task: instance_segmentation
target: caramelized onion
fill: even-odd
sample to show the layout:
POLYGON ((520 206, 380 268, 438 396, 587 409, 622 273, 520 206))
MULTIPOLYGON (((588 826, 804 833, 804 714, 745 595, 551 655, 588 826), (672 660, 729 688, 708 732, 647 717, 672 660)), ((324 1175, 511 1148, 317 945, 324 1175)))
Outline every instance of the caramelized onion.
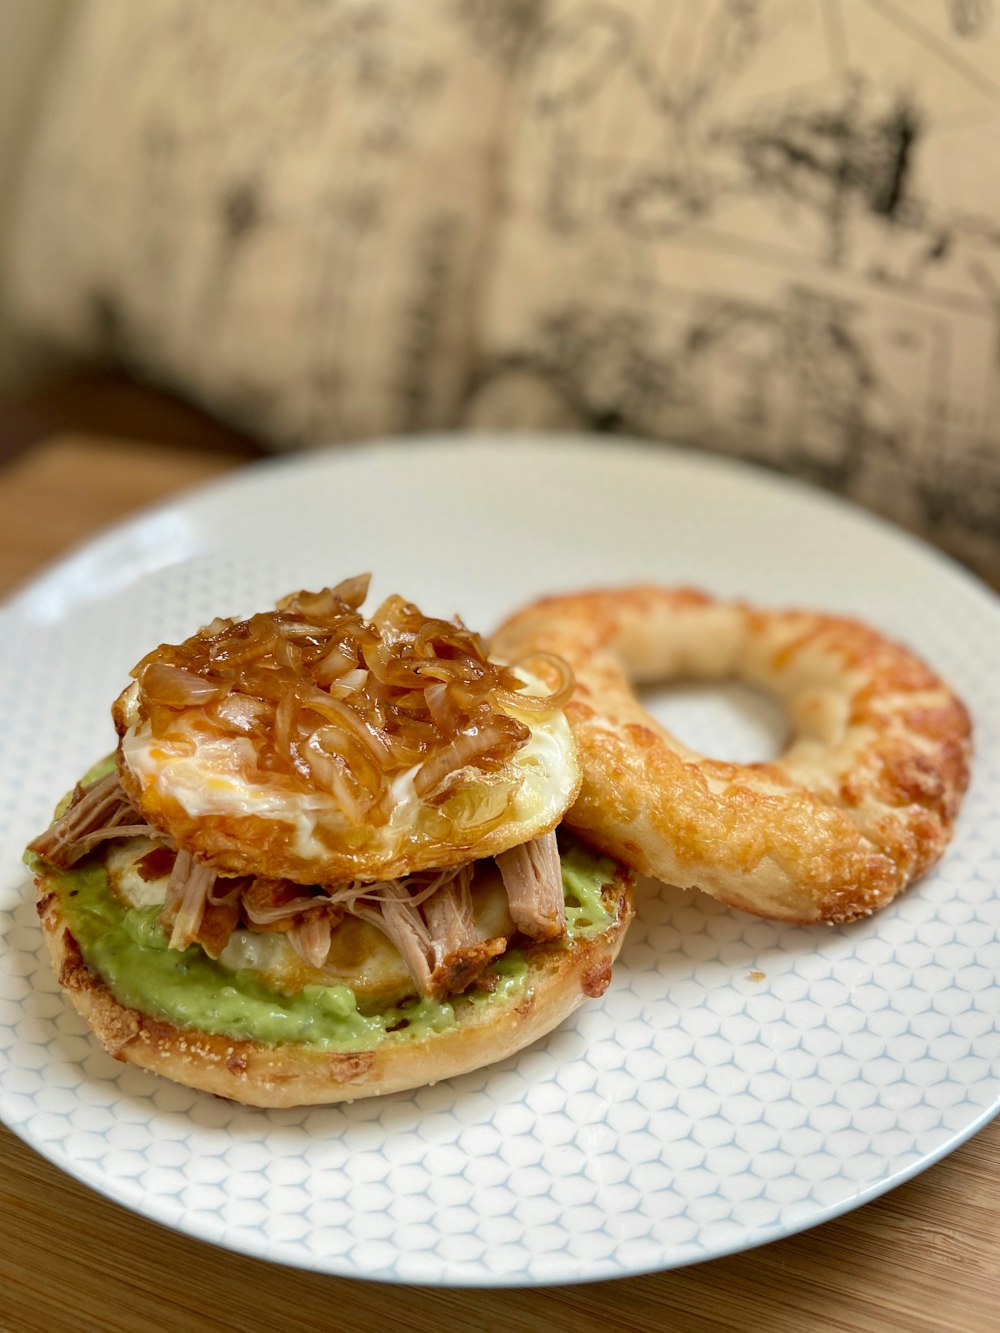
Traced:
POLYGON ((513 742, 514 749, 528 739, 528 729, 514 719, 501 715, 485 725, 473 725, 460 732, 434 754, 427 759, 414 777, 414 791, 422 799, 434 793, 451 774, 472 764, 481 764, 493 753, 503 749, 505 744, 513 742))
POLYGON ((368 621, 359 612, 370 582, 366 574, 316 592, 300 591, 282 600, 276 611, 239 619, 216 619, 182 644, 159 646, 135 667, 140 713, 157 739, 190 741, 193 736, 230 738, 248 749, 251 780, 305 793, 321 790, 332 795, 351 824, 383 824, 392 816, 394 779, 415 768, 415 795, 436 804, 483 779, 490 788, 489 799, 469 807, 464 819, 499 818, 520 780, 508 764, 531 733, 512 713, 541 714, 561 706, 574 688, 569 666, 548 654, 535 654, 529 665, 551 690, 546 696, 527 693, 516 669, 490 662, 483 640, 460 622, 427 617, 400 596, 387 597, 368 621))
POLYGON ((572 695, 575 685, 573 673, 568 663, 556 654, 544 651, 537 651, 528 658, 523 659, 508 670, 518 684, 515 690, 499 684, 495 691, 495 697, 505 705, 530 713, 540 713, 562 708, 572 695), (527 662, 545 667, 555 673, 556 682, 549 694, 542 696, 523 693, 524 685, 514 673, 519 669, 527 671, 527 662))
POLYGON ((289 610, 306 615, 312 613, 324 618, 337 614, 342 603, 354 610, 359 609, 367 596, 371 575, 365 574, 349 577, 333 587, 325 588, 316 593, 302 591, 289 595, 278 603, 279 611, 289 610))
POLYGON ((328 686, 334 681, 342 678, 357 666, 357 657, 355 653, 348 653, 346 646, 336 642, 331 649, 315 664, 312 674, 317 683, 322 686, 328 686))
POLYGON ((261 734, 262 726, 271 711, 263 700, 241 693, 230 693, 206 711, 211 719, 236 733, 261 734))
POLYGON ((352 708, 342 701, 332 698, 321 690, 310 690, 303 701, 304 705, 353 737, 368 753, 377 764, 385 765, 390 757, 388 747, 377 730, 371 726, 352 708))
POLYGON ((179 667, 160 662, 151 662, 144 671, 141 679, 143 693, 147 699, 171 708, 205 704, 218 698, 221 692, 225 692, 226 687, 179 667))

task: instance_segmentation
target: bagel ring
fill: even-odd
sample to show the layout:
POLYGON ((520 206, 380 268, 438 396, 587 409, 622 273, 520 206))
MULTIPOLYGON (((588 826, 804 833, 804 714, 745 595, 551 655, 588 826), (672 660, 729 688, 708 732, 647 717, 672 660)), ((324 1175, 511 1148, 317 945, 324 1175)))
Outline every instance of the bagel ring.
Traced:
POLYGON ((564 822, 597 847, 644 874, 684 888, 696 887, 734 907, 787 922, 846 922, 879 910, 938 860, 950 838, 969 776, 971 728, 968 711, 948 687, 912 653, 856 621, 810 612, 761 610, 687 589, 640 586, 546 598, 511 616, 493 637, 492 652, 513 661, 535 651, 555 652, 571 665, 578 683, 566 708, 579 748, 584 783, 564 822), (683 745, 643 707, 633 687, 673 680, 719 681, 739 678, 780 699, 790 716, 791 742, 774 762, 739 764, 708 758, 683 745))

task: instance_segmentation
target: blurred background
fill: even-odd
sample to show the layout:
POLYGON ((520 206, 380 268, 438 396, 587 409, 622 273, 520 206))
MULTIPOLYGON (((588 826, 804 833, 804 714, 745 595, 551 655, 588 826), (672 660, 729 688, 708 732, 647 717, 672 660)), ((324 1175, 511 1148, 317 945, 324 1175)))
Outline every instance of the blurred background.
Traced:
MULTIPOLYGON (((27 129, 38 106, 46 60, 68 14, 69 0, 40 0, 36 3, 25 3, 21 0, 5 0, 0 6, 0 196, 7 204, 0 214, 0 244, 6 241, 12 219, 10 204, 14 196, 20 162, 27 144, 27 129)), ((0 388, 8 388, 29 373, 21 358, 21 343, 10 326, 9 303, 0 295, 0 388)))
POLYGON ((0 447, 9 460, 67 430, 242 457, 396 433, 537 428, 636 436, 750 459, 844 494, 934 541, 989 576, 1000 577, 1000 22, 995 0, 424 0, 420 5, 366 0, 0 0, 0 447))

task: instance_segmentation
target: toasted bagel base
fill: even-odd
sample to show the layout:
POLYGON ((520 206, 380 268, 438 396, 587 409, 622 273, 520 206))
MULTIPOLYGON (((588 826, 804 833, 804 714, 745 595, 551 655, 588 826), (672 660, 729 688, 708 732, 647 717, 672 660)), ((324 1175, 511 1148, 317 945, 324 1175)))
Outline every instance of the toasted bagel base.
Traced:
POLYGON ((496 1063, 550 1032, 587 999, 603 994, 633 912, 631 878, 620 870, 605 891, 605 903, 614 918, 607 930, 592 938, 531 944, 524 949, 529 969, 525 985, 511 998, 477 1005, 457 1004, 455 1027, 424 1039, 386 1038, 370 1049, 345 1052, 324 1051, 295 1042, 273 1045, 177 1027, 150 1014, 120 1004, 104 980, 89 967, 65 919, 45 865, 39 865, 35 875, 38 913, 59 984, 111 1056, 193 1088, 256 1107, 283 1107, 341 1102, 416 1088, 496 1063))

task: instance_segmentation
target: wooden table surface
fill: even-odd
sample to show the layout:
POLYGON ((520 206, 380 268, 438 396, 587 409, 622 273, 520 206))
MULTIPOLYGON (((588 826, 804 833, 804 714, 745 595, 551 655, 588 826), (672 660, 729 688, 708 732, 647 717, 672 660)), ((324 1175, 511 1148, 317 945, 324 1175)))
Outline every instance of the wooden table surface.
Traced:
MULTIPOLYGON (((91 1192, 44 1161, 6 1129, 0 1129, 0 1326, 4 1333, 58 1333, 225 1330, 501 1330, 806 1329, 857 1330, 1000 1330, 1000 1121, 995 1121, 949 1157, 912 1181, 844 1217, 754 1251, 673 1272, 579 1286, 482 1292, 393 1286, 319 1276, 242 1257, 168 1231, 91 1192)), ((5 594, 39 568, 102 526, 161 498, 241 464, 228 455, 81 437, 63 437, 45 442, 0 469, 0 594, 5 594)))

